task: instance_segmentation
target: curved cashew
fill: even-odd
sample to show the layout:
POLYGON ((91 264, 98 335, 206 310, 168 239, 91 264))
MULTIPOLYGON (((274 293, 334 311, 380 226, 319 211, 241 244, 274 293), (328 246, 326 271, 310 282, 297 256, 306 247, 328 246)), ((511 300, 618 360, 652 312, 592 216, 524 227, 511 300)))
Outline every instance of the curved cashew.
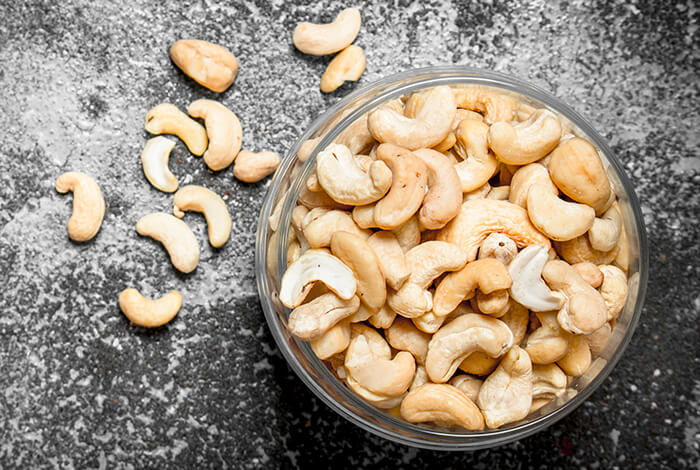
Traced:
POLYGON ((137 222, 136 229, 138 234, 144 236, 148 236, 163 244, 164 248, 168 251, 173 266, 178 270, 184 273, 190 273, 195 269, 198 263, 200 251, 197 239, 187 224, 181 220, 169 214, 157 212, 144 216, 137 222))
POLYGON ((446 275, 438 285, 435 292, 433 304, 433 310, 437 316, 447 315, 457 307, 462 300, 467 300, 474 296, 477 288, 486 295, 499 290, 508 289, 511 285, 512 281, 507 269, 504 264, 492 257, 471 262, 459 271, 446 275))
POLYGON ((368 318, 369 323, 376 328, 381 329, 385 329, 391 327, 397 315, 387 305, 383 305, 379 310, 368 318))
POLYGON ((417 217, 413 216, 405 222, 391 231, 396 237, 399 244, 404 252, 405 253, 421 243, 421 229, 417 217))
POLYGON ((527 211, 531 221, 537 228, 551 239, 557 241, 566 241, 585 234, 593 225, 595 218, 595 211, 587 205, 573 202, 567 202, 552 194, 546 186, 535 184, 529 188, 527 202, 527 211))
POLYGON ((556 362, 566 374, 575 377, 583 375, 590 366, 592 361, 590 349, 585 336, 581 335, 569 335, 569 347, 565 356, 556 362))
POLYGON ((595 289, 599 288, 602 283, 604 278, 601 270, 595 264, 588 262, 582 262, 571 265, 584 279, 590 285, 595 289))
POLYGON ((605 303, 607 310, 607 320, 609 321, 618 317, 626 302, 628 291, 627 276, 623 271, 615 266, 609 265, 602 265, 598 267, 602 273, 604 278, 602 283, 598 289, 605 303))
MULTIPOLYGON (((387 298, 390 307, 397 313, 408 318, 417 317, 429 311, 433 305, 432 296, 427 289, 434 279, 444 272, 460 269, 466 262, 466 254, 457 246, 446 242, 436 241, 428 241, 413 248, 406 253, 406 260, 411 274, 408 280, 397 292, 389 294, 387 298)), ((455 309, 453 308, 441 315, 445 315, 455 309)))
POLYGON ((424 198, 419 214, 419 221, 426 228, 432 230, 441 228, 458 214, 462 201, 462 193, 460 179, 449 159, 439 152, 431 149, 419 149, 413 153, 424 162, 428 172, 428 191, 424 198))
MULTIPOLYGON (((318 191, 311 191, 305 186, 304 186, 298 197, 298 202, 309 209, 320 208, 345 210, 350 208, 349 206, 338 203, 328 196, 322 189, 318 191)), ((242 159, 240 154, 237 160, 242 159)), ((245 159, 245 150, 240 153, 244 154, 245 159)), ((234 172, 235 170, 235 164, 234 166, 234 172)))
POLYGON ((461 374, 453 377, 449 382, 449 384, 457 388, 465 394, 471 401, 475 402, 477 401, 480 388, 484 381, 471 375, 461 374))
MULTIPOLYGON (((456 137, 454 133, 450 131, 445 139, 433 147, 431 148, 438 152, 447 152, 453 147, 456 142, 456 137)), ((451 164, 453 162, 450 160, 451 164)))
POLYGON ((423 148, 431 148, 443 141, 451 130, 451 125, 455 115, 456 109, 454 94, 448 86, 438 86, 426 92, 425 101, 415 118, 410 118, 386 107, 381 107, 369 113, 368 120, 368 128, 376 140, 382 143, 391 143, 412 150, 423 148))
POLYGON ((143 170, 147 179, 156 189, 170 193, 175 191, 178 186, 178 180, 168 168, 168 162, 170 154, 176 142, 161 136, 159 136, 148 140, 141 154, 143 170))
POLYGON ((221 103, 212 100, 200 99, 190 104, 187 111, 192 117, 204 119, 209 143, 206 151, 203 156, 204 161, 211 170, 216 171, 223 169, 232 163, 240 151, 242 138, 242 131, 240 122, 236 115, 221 103))
POLYGON ((480 245, 477 259, 494 258, 506 265, 507 267, 518 253, 517 245, 507 236, 501 233, 494 232, 488 235, 480 245))
POLYGON ((629 246, 627 237, 626 232, 623 225, 621 232, 618 242, 617 246, 611 251, 616 253, 613 262, 619 268, 626 272, 629 270, 629 246))
POLYGON ((330 197, 339 203, 358 206, 369 204, 382 198, 388 191, 392 183, 392 173, 383 161, 373 161, 370 165, 368 172, 363 171, 349 149, 343 145, 332 144, 317 155, 316 172, 320 185, 330 197))
POLYGON ((364 114, 352 123, 336 138, 335 143, 339 145, 343 145, 349 148, 352 153, 357 157, 358 154, 362 154, 368 151, 376 142, 369 130, 367 125, 368 115, 364 114))
POLYGON ((554 364, 542 365, 538 364, 533 366, 533 390, 532 395, 534 400, 544 398, 549 399, 553 399, 563 393, 567 385, 567 375, 563 372, 561 368, 554 364))
POLYGON ((189 185, 180 189, 175 195, 173 201, 174 208, 173 212, 176 217, 182 218, 185 211, 195 211, 203 214, 207 222, 209 239, 212 246, 217 248, 222 246, 229 239, 232 223, 226 204, 221 197, 212 191, 201 186, 189 185))
POLYGON ((466 394, 454 386, 446 384, 435 384, 427 383, 409 392, 401 403, 401 415, 406 421, 414 423, 425 422, 431 422, 448 427, 459 426, 469 430, 481 430, 484 426, 484 419, 478 407, 468 398, 466 394))
POLYGON ((563 297, 559 294, 552 292, 541 277, 542 269, 549 259, 549 248, 543 245, 531 245, 520 252, 509 265, 509 273, 512 279, 512 285, 510 289, 510 295, 514 300, 533 311, 539 312, 555 310, 560 308, 564 301, 563 297))
POLYGON ((95 181, 89 176, 80 172, 66 172, 58 177, 55 184, 57 192, 64 194, 69 191, 73 191, 73 213, 67 224, 67 230, 70 238, 77 242, 83 242, 92 239, 100 229, 105 211, 105 203, 101 190, 95 181))
POLYGON ((342 231, 352 233, 365 239, 369 238, 371 231, 359 229, 348 212, 336 210, 332 210, 325 213, 319 217, 306 224, 303 230, 303 234, 311 248, 318 248, 330 245, 333 234, 338 231, 342 231))
POLYGON ((555 313, 537 315, 543 320, 541 326, 533 331, 527 338, 525 350, 528 352, 533 363, 538 364, 550 364, 559 360, 565 356, 569 347, 568 337, 566 333, 562 332, 556 320, 555 313))
POLYGON ((431 336, 417 329, 410 320, 401 317, 397 317, 390 327, 385 330, 385 336, 388 343, 395 349, 410 352, 415 358, 417 363, 423 365, 428 351, 428 346, 431 336))
POLYGON ((146 114, 145 130, 152 134, 171 134, 176 136, 182 140, 194 155, 201 156, 207 148, 208 140, 206 129, 181 111, 175 105, 164 103, 154 107, 146 114))
POLYGON ((606 204, 610 196, 610 183, 600 158, 594 146, 582 138, 574 137, 561 144, 552 151, 548 167, 551 179, 561 191, 575 201, 589 205, 598 212, 606 204))
POLYGON ((357 282, 351 269, 346 266, 342 261, 322 250, 307 250, 297 261, 288 267, 282 278, 279 296, 280 302, 289 308, 295 308, 300 305, 313 286, 316 281, 321 281, 333 292, 342 299, 349 300, 355 295, 357 288, 357 282))
POLYGON ((390 287, 397 290, 407 281, 411 273, 406 262, 404 253, 396 237, 392 232, 386 231, 377 231, 368 238, 367 242, 374 252, 378 260, 381 271, 390 287))
POLYGON ((200 40, 179 40, 172 45, 169 52, 172 60, 184 73, 200 84, 215 92, 223 92, 234 82, 238 69, 238 62, 235 56, 221 46, 200 40))
POLYGON ((515 345, 520 345, 526 335, 529 321, 529 313, 527 308, 515 302, 511 302, 510 307, 506 314, 498 319, 502 321, 509 327, 514 336, 513 343, 515 345))
POLYGON ((440 328, 433 336, 429 344, 425 365, 429 378, 436 383, 443 383, 449 380, 457 369, 462 361, 471 354, 478 351, 483 352, 492 357, 499 357, 511 348, 513 340, 513 334, 503 321, 479 314, 466 314, 458 317, 440 328))
POLYGON ((463 203, 460 213, 438 234, 438 240, 448 241, 462 247, 467 252, 468 260, 475 260, 479 247, 488 235, 495 232, 503 233, 510 237, 519 248, 534 244, 543 244, 549 247, 550 241, 532 225, 526 211, 517 205, 504 201, 481 199, 474 199, 463 203))
POLYGON ((479 311, 484 314, 497 318, 499 318, 506 314, 510 307, 510 297, 507 290, 503 289, 504 290, 497 290, 489 294, 485 294, 477 290, 476 296, 470 300, 475 301, 479 311))
POLYGON ((288 319, 288 328, 291 333, 298 338, 307 341, 312 341, 318 339, 339 322, 356 312, 360 304, 360 300, 356 295, 348 300, 341 299, 333 293, 326 293, 307 303, 295 308, 291 313, 288 319))
POLYGON ((401 351, 392 359, 374 353, 373 349, 368 342, 365 336, 361 334, 352 338, 350 344, 345 353, 345 367, 349 375, 358 382, 360 386, 374 393, 389 397, 394 397, 402 394, 408 390, 415 373, 415 362, 413 357, 409 352, 401 351))
POLYGON ((325 93, 330 93, 340 87, 347 81, 357 81, 365 70, 366 64, 366 60, 365 55, 361 47, 354 45, 350 45, 341 52, 330 62, 321 78, 320 87, 321 91, 325 93))
POLYGON ((325 360, 330 358, 336 354, 340 353, 346 350, 350 342, 351 336, 350 321, 341 321, 331 328, 321 336, 315 340, 310 341, 310 345, 313 351, 319 359, 325 360))
POLYGON ((129 320, 133 324, 144 327, 159 327, 171 321, 177 314, 182 304, 182 298, 180 292, 175 289, 157 300, 151 300, 143 296, 135 288, 128 288, 121 292, 119 296, 119 301, 120 309, 129 320))
POLYGON ((512 121, 514 118, 514 113, 517 107, 515 100, 509 96, 499 92, 492 88, 480 85, 473 85, 457 85, 452 87, 455 94, 455 98, 458 108, 476 111, 483 114, 486 122, 489 124, 501 121, 512 121))
POLYGON ((460 122, 455 132, 456 140, 454 150, 464 160, 454 165, 460 180, 463 193, 470 192, 484 185, 498 171, 498 161, 488 149, 487 138, 489 126, 481 121, 467 119, 460 122))
POLYGON ((504 424, 520 420, 528 415, 532 402, 533 384, 532 363, 526 351, 515 345, 503 359, 495 371, 486 378, 480 389, 477 403, 484 416, 486 424, 489 428, 496 428, 504 424))
POLYGON ((604 264, 609 264, 614 260, 618 254, 618 246, 607 252, 602 252, 592 248, 588 236, 583 235, 568 241, 562 242, 555 242, 555 247, 560 256, 566 261, 571 264, 575 264, 583 262, 589 262, 597 265, 604 264))
MULTIPOLYGON (((235 177, 241 181, 248 183, 254 183, 261 180, 275 171, 280 162, 280 157, 276 152, 266 151, 256 153, 248 150, 241 150, 238 154, 234 164, 233 172, 235 177)), ((324 193, 315 193, 322 194, 327 197, 324 193)), ((299 199, 302 200, 301 194, 299 199)))
POLYGON ((378 311, 384 304, 386 300, 386 283, 376 256, 363 237, 349 232, 339 231, 332 235, 330 244, 331 252, 347 266, 352 270, 357 280, 357 294, 373 313, 378 311))
POLYGON ((601 327, 607 320, 607 307, 601 294, 586 282, 570 264, 560 260, 547 261, 542 270, 542 276, 550 288, 563 291, 568 301, 559 312, 557 318, 562 328, 571 333, 578 334, 589 334, 601 327))
POLYGON ((538 109, 525 121, 514 124, 507 122, 497 122, 491 125, 488 132, 488 142, 497 159, 503 163, 515 165, 524 165, 532 163, 542 158, 555 148, 559 142, 561 135, 561 125, 556 115, 547 109, 538 109))
POLYGON ((547 168, 539 163, 531 163, 531 164, 521 167, 513 174, 510 184, 509 202, 516 204, 527 209, 527 200, 530 187, 536 184, 544 187, 554 196, 558 196, 559 192, 549 176, 547 168))
POLYGON ((312 55, 326 55, 341 51, 351 45, 357 36, 361 26, 361 16, 359 11, 355 8, 347 8, 340 12, 332 23, 326 24, 316 24, 305 22, 298 24, 293 33, 293 43, 298 50, 304 53, 312 55))
POLYGON ((616 205, 612 205, 600 218, 595 219, 588 233, 590 243, 593 249, 600 251, 609 251, 617 246, 622 228, 622 220, 621 215, 616 205))
POLYGON ((612 333, 612 329, 610 323, 606 323, 600 328, 592 333, 588 335, 584 336, 589 347, 591 356, 593 358, 599 356, 604 349, 608 342, 610 338, 612 333))

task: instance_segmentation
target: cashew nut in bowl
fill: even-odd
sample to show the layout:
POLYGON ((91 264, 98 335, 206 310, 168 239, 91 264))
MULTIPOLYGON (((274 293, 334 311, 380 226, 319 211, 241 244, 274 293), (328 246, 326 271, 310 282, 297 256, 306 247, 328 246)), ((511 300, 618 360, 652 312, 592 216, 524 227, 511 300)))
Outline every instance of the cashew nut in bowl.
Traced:
POLYGON ((381 143, 391 143, 412 150, 423 148, 431 148, 443 141, 450 131, 456 110, 454 94, 448 86, 438 86, 426 92, 425 101, 415 118, 410 118, 386 107, 381 107, 369 113, 368 120, 368 127, 375 139, 381 143))
POLYGON ((384 304, 379 310, 368 318, 369 323, 374 327, 378 329, 383 329, 390 328, 397 316, 396 313, 391 310, 391 308, 384 304))
POLYGON ((551 364, 563 358, 567 353, 569 346, 568 335, 562 331, 557 322, 555 313, 547 313, 540 316, 545 320, 541 326, 533 331, 527 338, 525 348, 534 364, 551 364), (551 317, 548 322, 546 317, 551 317))
POLYGON ((478 253, 478 259, 493 258, 508 266, 518 253, 517 244, 507 236, 501 233, 495 232, 490 234, 489 234, 481 244, 478 253))
POLYGON ((199 99, 190 104, 187 111, 192 117, 204 119, 209 143, 206 151, 203 156, 204 161, 211 170, 216 171, 224 169, 232 163, 240 151, 242 138, 242 131, 240 122, 236 115, 225 106, 213 100, 199 99))
POLYGON ((449 384, 457 388, 465 394, 472 402, 476 402, 480 388, 484 381, 472 375, 465 374, 461 374, 453 377, 449 382, 449 384))
POLYGON ((595 211, 587 205, 573 202, 567 202, 552 194, 545 185, 534 184, 529 188, 527 200, 527 212, 532 223, 543 233, 553 240, 558 241, 565 241, 573 239, 586 233, 594 223, 595 217, 595 211))
POLYGON ((300 51, 306 54, 315 55, 328 55, 342 50, 350 46, 357 36, 361 26, 361 16, 359 10, 355 8, 347 8, 338 14, 333 22, 328 24, 316 24, 305 22, 298 24, 293 33, 293 42, 295 47, 300 51))
POLYGON ((484 314, 491 316, 495 318, 499 318, 506 314, 510 307, 510 298, 507 289, 500 290, 497 290, 489 294, 485 294, 477 290, 476 296, 471 299, 472 302, 476 302, 478 311, 484 314))
POLYGON ((507 185, 501 186, 492 187, 486 197, 488 199, 503 200, 507 201, 509 199, 510 187, 507 185))
POLYGON ((368 115, 364 114, 353 122, 343 131, 339 135, 334 142, 339 145, 343 145, 349 148, 351 152, 355 155, 367 153, 369 150, 376 142, 369 130, 367 125, 368 115))
POLYGON ((622 219, 617 205, 613 204, 601 217, 595 219, 588 233, 589 240, 592 248, 599 251, 609 251, 616 247, 622 230, 622 219))
POLYGON ((180 292, 175 289, 157 300, 151 300, 143 296, 135 288, 128 288, 121 292, 119 296, 119 301, 120 309, 129 320, 133 324, 144 327, 158 327, 164 325, 172 320, 176 316, 182 305, 182 298, 180 292))
POLYGON ((486 376, 493 372, 500 362, 500 358, 494 358, 485 353, 478 351, 476 351, 463 360, 459 365, 459 369, 469 374, 481 376, 486 376))
POLYGON ((609 265, 602 265, 598 267, 603 274, 603 281, 599 288, 599 291, 606 305, 608 316, 608 321, 617 318, 625 305, 628 293, 628 288, 627 277, 623 271, 615 266, 609 265))
POLYGON ((397 317, 390 327, 385 330, 385 336, 388 343, 395 349, 410 352, 414 357, 417 363, 423 365, 427 354, 430 335, 419 330, 414 326, 410 320, 401 317, 397 317))
POLYGON ((354 45, 350 45, 341 52, 330 62, 321 78, 320 88, 322 92, 329 93, 342 86, 345 81, 357 81, 365 70, 366 62, 365 55, 361 47, 354 45))
POLYGON ((182 140, 194 155, 201 156, 207 148, 208 142, 207 132, 205 128, 181 111, 175 105, 164 103, 154 107, 146 114, 145 130, 152 134, 171 134, 176 136, 182 140))
POLYGON ((564 242, 553 242, 557 252, 565 261, 571 264, 575 264, 583 262, 589 262, 597 265, 604 264, 609 264, 613 262, 618 255, 618 246, 607 252, 604 252, 593 249, 590 243, 588 236, 584 235, 564 242))
POLYGON ((567 385, 567 377, 560 367, 555 364, 550 364, 546 365, 533 365, 533 388, 532 395, 533 399, 543 398, 552 399, 563 393, 567 385))
POLYGON ((368 238, 367 242, 374 252, 379 262, 379 266, 385 278, 388 285, 397 291, 408 279, 411 273, 406 262, 404 253, 395 235, 389 231, 377 231, 368 238))
MULTIPOLYGON (((371 235, 371 231, 358 228, 351 216, 346 212, 338 210, 332 210, 325 213, 319 217, 308 222, 303 229, 303 234, 311 248, 320 248, 330 245, 332 236, 335 232, 342 231, 352 233, 367 239, 371 235)), ((313 216, 313 210, 308 214, 313 216)))
POLYGON ((487 137, 489 126, 481 121, 467 119, 460 122, 455 132, 456 140, 454 151, 464 160, 454 165, 460 180, 462 191, 466 193, 473 191, 487 183, 488 181, 498 170, 498 161, 488 149, 487 137))
POLYGON ((413 216, 405 222, 391 231, 395 235, 400 246, 405 253, 416 246, 421 243, 421 235, 420 226, 417 217, 413 216))
POLYGON ((175 191, 178 186, 178 180, 168 168, 168 162, 170 154, 176 142, 161 136, 159 136, 148 140, 141 155, 143 170, 147 179, 156 189, 170 193, 175 191))
POLYGON ((428 334, 433 334, 438 331, 448 318, 448 316, 437 316, 433 311, 429 311, 417 317, 411 318, 411 322, 421 331, 428 334))
POLYGON ((565 301, 562 295, 552 292, 541 277, 542 269, 549 259, 549 250, 547 246, 541 245, 531 245, 520 252, 509 265, 509 273, 512 279, 512 284, 510 288, 510 295, 516 301, 531 310, 537 312, 549 311, 559 309, 565 301))
POLYGON ((497 159, 503 163, 517 165, 524 165, 532 163, 542 158, 555 148, 559 142, 561 135, 561 125, 556 115, 547 109, 538 109, 525 121, 514 124, 507 122, 496 122, 491 125, 488 131, 488 142, 497 159))
POLYGON ((612 328, 610 323, 606 323, 603 327, 584 337, 589 347, 590 353, 592 358, 599 356, 606 346, 612 334, 612 328))
POLYGON ((569 347, 564 357, 556 362, 566 374, 574 377, 578 377, 584 374, 590 366, 592 361, 590 349, 587 341, 585 335, 569 335, 569 347))
POLYGON ((419 149, 413 153, 424 162, 428 172, 428 191, 424 197, 422 206, 419 213, 419 220, 423 227, 432 230, 441 228, 457 215, 461 207, 462 199, 461 183, 454 166, 450 163, 449 159, 439 152, 431 149, 419 149))
POLYGON ((341 353, 346 350, 351 338, 351 333, 350 322, 346 320, 338 323, 327 331, 317 339, 310 342, 310 345, 313 351, 319 359, 324 360, 328 359, 337 354, 341 353))
POLYGON ((298 338, 307 341, 317 340, 338 323, 356 312, 360 304, 360 300, 356 295, 348 300, 341 299, 333 293, 329 292, 320 296, 313 300, 297 307, 292 311, 288 319, 288 328, 291 333, 298 338))
POLYGON ((196 268, 199 260, 200 250, 196 237, 192 231, 186 223, 170 214, 156 212, 143 217, 137 222, 136 227, 137 233, 142 236, 148 236, 160 242, 168 252, 173 266, 178 270, 184 273, 190 273, 196 268))
POLYGON ((73 212, 67 224, 68 235, 73 241, 82 242, 92 239, 100 229, 105 211, 105 202, 101 190, 95 181, 89 176, 80 172, 66 172, 58 177, 55 184, 56 190, 63 195, 69 191, 73 191, 73 212))
POLYGON ((558 196, 559 191, 551 180, 547 169, 539 163, 531 163, 531 164, 521 167, 514 173, 510 185, 508 201, 527 209, 527 200, 530 187, 536 184, 544 187, 550 193, 554 196, 558 196))
POLYGON ((235 56, 221 46, 200 40, 179 40, 172 45, 169 52, 172 60, 183 72, 200 84, 211 90, 219 93, 224 91, 234 82, 238 69, 238 62, 235 56))
POLYGON ((497 428, 504 424, 510 423, 525 418, 529 412, 532 402, 533 384, 532 363, 526 351, 515 345, 506 355, 494 372, 486 378, 480 389, 477 403, 484 416, 486 425, 490 428, 497 428))
POLYGON ((256 153, 248 150, 241 150, 238 154, 234 164, 233 172, 235 177, 241 181, 248 183, 254 183, 261 180, 275 171, 280 162, 280 157, 276 152, 266 151, 256 153))
POLYGON ((509 309, 506 314, 499 318, 502 321, 509 327, 514 336, 513 343, 515 345, 520 345, 525 337, 528 328, 529 318, 529 313, 526 307, 512 301, 510 303, 509 309))
POLYGON ((486 86, 469 84, 467 85, 457 85, 451 86, 455 94, 455 100, 459 108, 475 111, 482 113, 487 124, 494 123, 500 121, 512 121, 517 107, 515 100, 513 98, 486 86))
POLYGON ((207 221, 209 239, 212 246, 217 248, 223 246, 229 238, 231 230, 232 224, 228 209, 222 198, 212 191, 201 186, 189 185, 180 189, 175 195, 173 201, 174 208, 173 212, 176 217, 180 218, 184 217, 184 211, 193 211, 202 213, 207 221))
POLYGON ((595 264, 588 262, 582 262, 571 265, 586 281, 592 287, 596 289, 599 288, 603 281, 604 277, 602 271, 595 264))
POLYGON ((469 399, 465 393, 452 385, 427 383, 409 392, 401 403, 401 416, 407 421, 412 423, 431 422, 441 426, 452 427, 462 427, 469 430, 481 430, 484 426, 483 416, 473 401, 469 399))

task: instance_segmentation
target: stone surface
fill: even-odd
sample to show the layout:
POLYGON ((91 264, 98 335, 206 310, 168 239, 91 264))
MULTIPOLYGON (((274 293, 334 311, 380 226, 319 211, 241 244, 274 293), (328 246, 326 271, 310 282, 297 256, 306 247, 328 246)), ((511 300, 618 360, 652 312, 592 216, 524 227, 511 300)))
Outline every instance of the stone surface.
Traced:
POLYGON ((3 136, 0 151, 0 415, 0 468, 311 468, 315 464, 336 468, 451 468, 697 468, 700 463, 700 317, 700 199, 700 39, 697 3, 640 1, 484 2, 358 2, 365 21, 356 43, 366 49, 368 67, 360 81, 323 96, 317 84, 330 57, 308 57, 294 50, 289 37, 298 21, 330 21, 344 5, 339 2, 270 3, 259 0, 156 2, 66 2, 3 2, 0 6, 0 126, 3 136), (171 210, 171 196, 154 190, 143 176, 139 155, 148 135, 143 129, 144 115, 153 105, 167 101, 184 108, 196 98, 215 98, 234 110, 244 124, 243 148, 284 152, 315 116, 351 90, 389 74, 414 67, 455 63, 493 69, 532 81, 572 105, 607 138, 637 187, 649 236, 650 274, 647 299, 640 325, 618 367, 584 405, 551 428, 505 447, 472 453, 435 453, 392 444, 358 429, 317 400, 287 366, 267 330, 254 286, 253 251, 257 216, 268 182, 250 185, 234 181, 230 168, 214 175, 178 141, 170 165, 182 183, 202 184, 224 195, 235 222, 231 241, 217 251, 207 245, 205 220, 197 213, 184 216, 201 242, 202 254, 198 270, 187 276, 176 273, 159 243, 138 237, 133 226, 144 213, 171 210), (206 90, 181 73, 168 59, 168 45, 180 38, 205 39, 228 47, 241 61, 235 85, 221 96, 206 90), (70 243, 65 228, 73 198, 55 193, 54 178, 67 169, 88 172, 101 184, 108 207, 102 230, 93 242, 70 243), (151 297, 175 288, 182 290, 185 305, 174 323, 148 332, 130 326, 116 304, 119 291, 132 285, 151 297))

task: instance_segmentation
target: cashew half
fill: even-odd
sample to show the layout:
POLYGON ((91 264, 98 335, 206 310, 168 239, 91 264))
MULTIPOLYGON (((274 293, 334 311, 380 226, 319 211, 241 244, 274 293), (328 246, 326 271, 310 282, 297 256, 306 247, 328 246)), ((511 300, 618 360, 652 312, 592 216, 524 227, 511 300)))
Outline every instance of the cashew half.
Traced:
POLYGON ((450 220, 456 216, 460 209, 462 201, 462 193, 460 179, 449 159, 439 152, 431 149, 419 149, 413 153, 424 162, 428 172, 428 191, 424 198, 419 214, 419 221, 426 228, 431 230, 443 228, 450 220))
POLYGON ((200 250, 196 237, 192 231, 186 223, 170 214, 156 212, 145 216, 137 222, 136 229, 138 234, 144 236, 148 236, 163 244, 164 248, 168 251, 173 266, 178 270, 184 273, 190 273, 196 268, 199 260, 200 250))
POLYGON ((303 234, 311 248, 319 248, 329 246, 334 233, 340 231, 349 232, 357 235, 365 239, 369 238, 371 231, 359 229, 348 212, 337 210, 328 211, 314 219, 314 211, 320 209, 315 209, 310 212, 308 216, 311 220, 305 223, 303 230, 303 234))
POLYGON ((481 430, 484 426, 484 419, 478 407, 468 398, 466 394, 454 386, 446 384, 435 384, 427 383, 409 392, 401 403, 401 415, 406 421, 414 423, 425 422, 431 422, 448 427, 459 426, 469 430, 481 430))
POLYGON ((203 156, 204 161, 211 170, 216 171, 224 169, 232 163, 240 151, 242 139, 242 131, 240 122, 236 115, 221 103, 212 100, 200 99, 190 104, 187 111, 192 117, 204 119, 209 143, 206 151, 203 156))
POLYGON ((417 363, 423 365, 425 361, 431 336, 417 329, 410 320, 398 316, 388 329, 385 329, 385 337, 389 344, 395 349, 410 352, 415 358, 417 363))
POLYGON ((488 140, 490 148, 494 151, 497 159, 503 163, 517 165, 524 165, 532 163, 542 158, 556 147, 561 137, 561 125, 556 115, 547 109, 538 109, 525 121, 514 124, 507 122, 497 122, 491 125, 488 132, 488 140))
POLYGON ((320 296, 315 299, 296 308, 292 311, 288 319, 288 328, 291 333, 298 338, 307 341, 312 341, 318 339, 339 322, 356 312, 360 304, 360 300, 356 295, 348 300, 341 299, 334 294, 329 292, 320 296))
POLYGON ((322 92, 329 93, 342 86, 345 81, 357 81, 365 70, 366 62, 365 55, 361 47, 354 45, 350 45, 341 52, 330 62, 321 78, 320 88, 322 92))
POLYGON ((622 229, 622 217, 615 203, 601 217, 595 219, 588 233, 588 235, 592 248, 599 251, 609 251, 616 247, 619 240, 622 229))
POLYGON ((359 10, 355 8, 347 8, 338 14, 334 21, 328 24, 316 24, 305 22, 298 24, 293 33, 293 43, 298 50, 306 54, 315 55, 328 55, 342 50, 350 46, 357 36, 361 26, 361 16, 359 10))
POLYGON ((313 351, 319 359, 326 360, 337 354, 341 353, 346 350, 350 342, 351 334, 350 322, 346 320, 338 323, 318 338, 309 342, 313 351))
POLYGON ((168 168, 168 164, 170 153, 174 147, 175 142, 162 136, 159 136, 148 140, 141 154, 143 170, 147 179, 156 189, 170 193, 175 191, 178 186, 178 180, 168 168))
POLYGON ((184 211, 193 211, 202 213, 207 221, 209 239, 212 246, 217 248, 223 246, 229 238, 231 230, 232 224, 231 218, 226 204, 220 196, 205 187, 193 185, 189 185, 180 189, 175 195, 173 201, 174 208, 173 212, 176 217, 180 218, 184 217, 184 211))
POLYGON ((66 172, 58 177, 55 184, 57 192, 64 194, 69 191, 73 191, 73 212, 67 224, 68 237, 77 242, 83 242, 92 239, 100 229, 105 211, 105 202, 101 190, 95 181, 89 176, 80 172, 66 172))
POLYGON ((169 52, 172 60, 183 72, 200 84, 213 91, 221 93, 227 89, 234 81, 238 70, 238 62, 235 56, 221 46, 200 40, 179 40, 172 45, 169 52))
POLYGON ((367 242, 374 252, 379 263, 379 266, 385 278, 388 285, 397 291, 408 279, 411 273, 406 262, 404 253, 396 237, 392 232, 386 231, 377 231, 368 238, 367 242))
POLYGON ((567 202, 552 194, 549 188, 543 185, 535 184, 529 188, 527 200, 527 209, 530 220, 537 228, 551 239, 557 241, 565 241, 573 239, 586 233, 593 225, 595 218, 595 211, 590 206, 573 202, 567 202))
POLYGON ((544 187, 554 196, 558 196, 559 192, 549 176, 547 168, 539 163, 531 163, 531 164, 521 167, 514 173, 510 185, 509 202, 516 204, 527 209, 527 200, 530 187, 536 184, 544 187))
POLYGON ((598 267, 603 274, 603 281, 599 288, 599 292, 604 300, 607 310, 607 317, 608 321, 617 318, 624 307, 627 298, 628 292, 627 276, 623 271, 615 266, 609 265, 602 265, 598 267))
MULTIPOLYGON (((276 152, 266 151, 256 153, 248 150, 243 150, 238 153, 233 170, 234 176, 241 181, 248 183, 254 183, 259 181, 274 172, 280 163, 280 157, 276 152)), ((324 193, 317 193, 322 195, 329 197, 324 193)), ((302 200, 301 194, 299 199, 302 200)))
POLYGON ((175 105, 164 103, 154 107, 146 114, 145 130, 152 134, 171 134, 176 136, 182 140, 194 155, 201 156, 207 148, 208 142, 207 132, 205 128, 181 111, 175 105))
POLYGON ((133 324, 144 327, 159 327, 171 321, 177 314, 182 304, 182 298, 180 292, 175 289, 157 300, 151 300, 143 296, 135 288, 128 288, 121 292, 119 296, 119 301, 120 309, 124 314, 133 324))
POLYGON ((464 159, 454 166, 461 183, 462 192, 471 192, 484 185, 498 171, 498 161, 488 149, 487 138, 489 125, 476 120, 468 119, 460 122, 455 134, 456 138, 455 152, 464 159))

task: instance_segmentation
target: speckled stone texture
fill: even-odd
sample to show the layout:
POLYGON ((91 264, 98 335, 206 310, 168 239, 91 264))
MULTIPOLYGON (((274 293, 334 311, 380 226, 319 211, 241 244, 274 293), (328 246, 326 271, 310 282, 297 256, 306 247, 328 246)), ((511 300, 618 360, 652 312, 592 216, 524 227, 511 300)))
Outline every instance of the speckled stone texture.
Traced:
POLYGON ((0 468, 601 468, 697 468, 700 464, 700 241, 700 51, 697 2, 483 1, 358 2, 364 20, 357 44, 365 48, 368 66, 360 81, 323 96, 317 86, 330 57, 308 57, 294 50, 290 33, 299 21, 330 21, 345 4, 337 1, 293 2, 252 0, 164 2, 68 0, 64 2, 1 2, 0 7, 0 285, 0 468), (254 231, 267 183, 241 184, 229 169, 214 175, 178 141, 170 164, 181 183, 202 184, 223 195, 233 216, 233 237, 221 250, 207 244, 205 219, 193 212, 184 217, 201 242, 201 265, 190 276, 176 273, 159 243, 137 236, 134 223, 149 211, 171 211, 173 197, 151 188, 141 170, 140 153, 148 136, 143 127, 145 112, 157 103, 169 102, 183 108, 196 98, 215 98, 235 111, 244 125, 243 148, 285 152, 313 118, 350 91, 391 73, 414 67, 455 63, 502 71, 532 81, 572 105, 607 138, 636 185, 651 242, 649 288, 642 320, 626 353, 613 373, 582 407, 549 429, 502 448, 470 453, 439 453, 413 449, 383 441, 346 422, 313 396, 286 365, 267 330, 254 285, 254 231), (241 61, 235 85, 221 95, 209 92, 181 73, 168 59, 168 46, 180 38, 202 38, 228 47, 241 61), (99 236, 87 244, 70 243, 65 228, 73 198, 55 193, 54 178, 70 169, 94 175, 106 196, 107 212, 99 236), (174 322, 149 332, 131 326, 117 307, 118 292, 133 285, 152 298, 174 288, 182 290, 185 305, 174 322))

